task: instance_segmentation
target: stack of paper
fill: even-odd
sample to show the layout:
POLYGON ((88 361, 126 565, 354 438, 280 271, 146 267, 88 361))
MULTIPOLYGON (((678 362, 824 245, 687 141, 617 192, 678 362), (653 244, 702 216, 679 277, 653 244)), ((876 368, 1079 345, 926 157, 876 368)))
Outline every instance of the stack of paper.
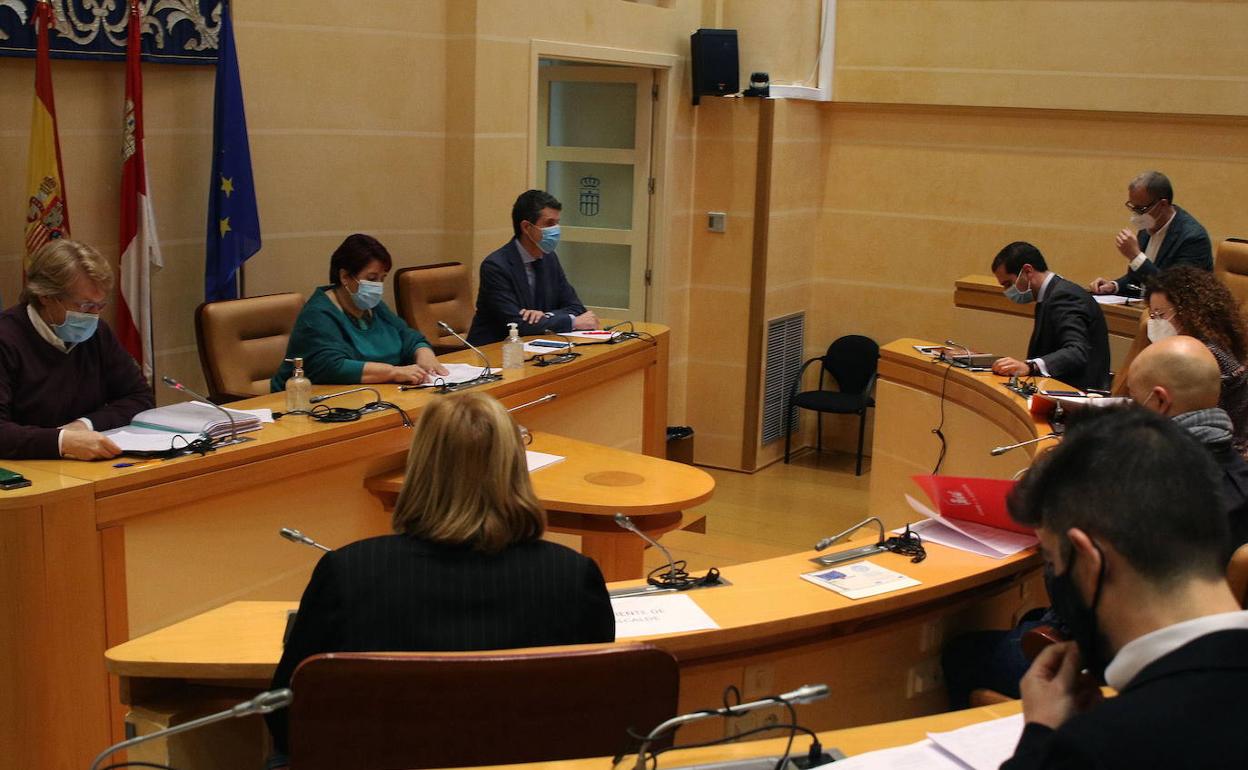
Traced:
MULTIPOLYGON (((476 380, 486 372, 486 368, 479 364, 446 363, 442 365, 448 370, 448 374, 444 375, 429 374, 425 381, 417 386, 422 388, 431 387, 439 387, 443 385, 455 385, 476 380)), ((487 371, 491 374, 500 374, 503 370, 499 368, 492 368, 487 371)))
POLYGON ((851 599, 859 599, 919 585, 919 581, 880 566, 868 560, 848 564, 801 575, 803 579, 825 588, 832 590, 851 599))
POLYGON ((272 421, 270 410, 226 410, 233 418, 233 422, 216 406, 198 401, 187 401, 139 412, 133 419, 130 427, 178 433, 205 434, 214 440, 228 437, 234 432, 241 433, 259 430, 263 421, 272 421))
POLYGON ((942 770, 995 770, 1012 755, 1021 736, 1024 724, 1022 714, 988 721, 944 733, 928 733, 928 739, 903 746, 866 753, 837 761, 834 766, 839 770, 942 770))
POLYGON ((911 525, 910 530, 920 535, 923 540, 998 559, 1011 555, 1037 544, 1038 540, 1034 535, 1026 535, 987 525, 944 517, 928 508, 920 502, 907 494, 906 499, 911 508, 929 519, 911 525))

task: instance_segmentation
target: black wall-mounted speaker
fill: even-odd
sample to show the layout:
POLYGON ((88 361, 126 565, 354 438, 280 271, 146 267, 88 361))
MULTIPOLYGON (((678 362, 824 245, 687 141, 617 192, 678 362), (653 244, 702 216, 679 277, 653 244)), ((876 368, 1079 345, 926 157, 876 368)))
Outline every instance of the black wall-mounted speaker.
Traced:
POLYGON ((692 103, 697 106, 701 95, 723 96, 740 92, 737 29, 706 29, 698 30, 691 35, 692 103))

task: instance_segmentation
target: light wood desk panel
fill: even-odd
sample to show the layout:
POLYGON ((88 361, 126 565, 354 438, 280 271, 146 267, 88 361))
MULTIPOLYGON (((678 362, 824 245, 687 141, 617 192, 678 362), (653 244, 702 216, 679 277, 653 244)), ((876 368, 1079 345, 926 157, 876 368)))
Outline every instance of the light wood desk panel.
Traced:
MULTIPOLYGON (((239 598, 296 600, 305 585, 314 561, 304 549, 278 539, 276 528, 294 525, 328 541, 345 542, 388 530, 388 518, 363 486, 363 479, 401 466, 411 438, 395 411, 371 414, 354 423, 320 424, 296 415, 266 426, 248 442, 211 453, 128 469, 113 468, 114 462, 26 461, 3 463, 36 481, 32 488, 0 497, 0 512, 0 554, 21 553, 21 560, 0 566, 0 587, 24 598, 0 604, 0 644, 16 648, 0 688, 0 721, 24 728, 15 750, 0 753, 0 769, 37 767, 57 770, 84 767, 99 749, 122 735, 123 714, 101 662, 106 647, 239 598)), ((575 437, 633 446, 660 457, 665 449, 667 329, 656 325, 639 324, 654 340, 581 347, 582 356, 569 364, 505 373, 503 381, 480 387, 511 407, 554 392, 559 398, 518 414, 523 423, 544 427, 544 412, 556 404, 596 412, 595 419, 557 419, 575 437)), ((416 415, 430 400, 445 397, 428 391, 399 391, 396 385, 379 385, 381 396, 416 415)), ((237 407, 284 409, 284 394, 273 394, 238 403, 237 407)), ((334 405, 359 406, 372 398, 364 392, 336 400, 334 405)), ((443 357, 468 364, 479 359, 469 350, 443 357)), ((496 366, 501 358, 500 347, 484 348, 496 366)), ((344 387, 316 386, 313 393, 336 392, 344 387)))

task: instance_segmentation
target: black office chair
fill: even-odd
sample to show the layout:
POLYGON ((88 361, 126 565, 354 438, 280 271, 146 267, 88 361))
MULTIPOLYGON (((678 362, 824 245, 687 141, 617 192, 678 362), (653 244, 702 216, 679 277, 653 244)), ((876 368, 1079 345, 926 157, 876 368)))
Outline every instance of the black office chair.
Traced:
POLYGON ((837 339, 829 346, 825 355, 806 360, 790 388, 784 419, 785 447, 784 463, 789 463, 790 458, 792 406, 818 412, 817 451, 822 451, 822 413, 855 414, 860 415, 856 475, 861 475, 865 429, 866 410, 876 404, 872 392, 877 374, 879 351, 878 343, 862 335, 847 335, 837 339), (798 393, 806 367, 815 362, 822 362, 818 390, 798 393), (825 373, 832 376, 838 384, 839 391, 823 390, 825 373))

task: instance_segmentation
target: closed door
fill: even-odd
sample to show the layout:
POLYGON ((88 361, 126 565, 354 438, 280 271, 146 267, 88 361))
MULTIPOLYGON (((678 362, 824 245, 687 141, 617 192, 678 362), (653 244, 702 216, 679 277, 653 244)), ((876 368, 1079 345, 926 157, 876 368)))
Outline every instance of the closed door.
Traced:
POLYGON ((599 66, 569 66, 543 61, 540 68, 537 164, 537 185, 562 201, 560 259, 582 302, 604 318, 644 320, 646 314, 651 183, 650 157, 654 73, 642 68, 599 66))

